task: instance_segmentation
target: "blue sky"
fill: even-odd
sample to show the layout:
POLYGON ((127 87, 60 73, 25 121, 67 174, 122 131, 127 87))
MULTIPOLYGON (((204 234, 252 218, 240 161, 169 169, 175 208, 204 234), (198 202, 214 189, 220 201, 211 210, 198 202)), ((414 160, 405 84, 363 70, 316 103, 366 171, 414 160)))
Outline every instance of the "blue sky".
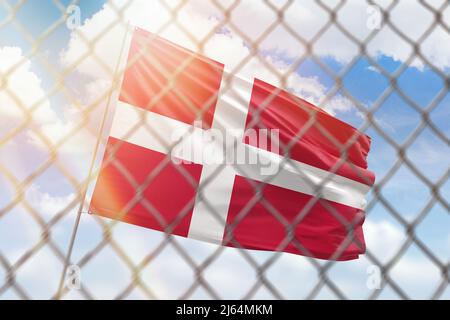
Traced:
MULTIPOLYGON (((446 136, 446 141, 442 141, 427 126, 407 151, 406 155, 431 182, 435 182, 450 169, 450 147, 448 143, 450 136, 450 94, 447 93, 430 115, 430 121, 446 136)), ((381 194, 406 220, 413 220, 424 207, 431 196, 429 188, 406 166, 402 166, 382 189, 381 194)), ((403 144, 412 133, 421 123, 421 114, 416 111, 396 93, 393 93, 374 114, 376 120, 382 130, 399 145, 403 144)), ((389 81, 380 73, 373 70, 367 59, 361 57, 343 78, 343 84, 348 93, 368 108, 372 108, 379 97, 390 85, 389 81)), ((448 262, 450 258, 450 216, 448 211, 439 203, 433 205, 425 219, 416 230, 416 235, 441 259, 448 262)), ((424 110, 443 88, 444 82, 434 71, 425 66, 424 68, 410 67, 397 79, 399 88, 424 110)), ((60 18, 61 13, 50 0, 28 1, 18 12, 15 19, 22 24, 33 37, 37 37, 60 18)), ((375 173, 379 182, 398 159, 395 149, 372 127, 366 131, 372 138, 372 150, 369 156, 369 166, 375 173)), ((38 54, 46 57, 57 68, 61 68, 60 55, 69 43, 71 32, 63 25, 54 31, 39 47, 38 54)), ((51 168, 35 180, 41 191, 58 198, 64 198, 72 193, 73 189, 57 168, 51 168)), ((8 24, 0 29, 0 47, 20 47, 25 57, 33 47, 13 25, 8 24)), ((311 59, 307 59, 296 69, 299 75, 306 78, 314 78, 326 88, 331 89, 335 81, 317 64, 311 59)), ((49 156, 48 155, 30 150, 22 151, 22 178, 32 171, 49 156)), ((403 232, 404 230, 381 203, 377 202, 368 213, 368 220, 375 222, 387 221, 403 232)), ((47 92, 54 84, 54 80, 39 60, 33 56, 30 68, 42 81, 42 89, 47 92)), ((79 4, 83 22, 102 9, 104 1, 81 0, 79 4)), ((386 71, 392 73, 402 65, 402 61, 386 54, 379 54, 374 58, 386 71)), ((9 232, 0 233, 0 242, 7 242, 9 236, 14 238, 20 243, 20 235, 11 234, 11 230, 23 227, 18 221, 6 223, 4 218, 0 223, 0 230, 9 232)), ((357 127, 363 124, 365 118, 358 114, 357 109, 353 108, 344 112, 336 111, 337 117, 357 127)), ((79 238, 79 246, 89 246, 99 235, 99 231, 91 232, 90 228, 96 229, 87 223, 81 229, 83 236, 79 238)), ((335 72, 340 72, 347 64, 340 59, 332 56, 322 55, 320 60, 335 72)), ((60 92, 49 99, 53 109, 58 115, 63 113, 62 107, 68 103, 60 92)), ((13 193, 4 179, 0 179, 0 190, 9 196, 0 198, 0 207, 9 202, 13 193)), ((68 240, 68 229, 54 236, 63 249, 68 240)), ((450 198, 450 184, 448 180, 439 190, 443 198, 448 202, 450 198)), ((413 246, 407 253, 407 257, 424 259, 423 255, 413 246)), ((79 171, 88 166, 89 153, 80 158, 79 171)), ((0 5, 0 23, 7 17, 7 10, 0 5)), ((65 217, 63 226, 69 227, 74 217, 65 217)), ((290 64, 294 59, 280 55, 278 59, 290 64)), ((276 50, 264 50, 270 55, 279 55, 276 50)), ((441 69, 446 75, 448 80, 449 71, 448 66, 441 69)), ((0 250, 8 250, 8 246, 1 246, 0 250)), ((7 1, 11 6, 18 1, 7 1)), ((335 278, 339 279, 339 266, 335 278)), ((65 6, 71 1, 61 1, 65 6)), ((155 239, 160 235, 149 235, 155 239)), ((86 173, 75 173, 81 176, 86 173)))

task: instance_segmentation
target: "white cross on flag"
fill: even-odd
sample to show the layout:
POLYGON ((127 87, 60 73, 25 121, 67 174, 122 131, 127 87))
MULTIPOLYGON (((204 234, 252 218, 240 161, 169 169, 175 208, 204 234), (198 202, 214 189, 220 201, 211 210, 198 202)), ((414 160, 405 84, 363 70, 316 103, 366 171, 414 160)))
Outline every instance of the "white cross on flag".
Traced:
POLYGON ((367 170, 366 158, 370 147, 370 138, 356 129, 303 100, 258 79, 248 80, 228 74, 222 64, 197 54, 141 29, 134 29, 129 43, 128 60, 102 163, 92 196, 89 209, 91 213, 152 229, 232 247, 287 252, 323 259, 342 260, 354 259, 366 251, 362 227, 364 217, 365 197, 374 182, 374 174, 367 170))

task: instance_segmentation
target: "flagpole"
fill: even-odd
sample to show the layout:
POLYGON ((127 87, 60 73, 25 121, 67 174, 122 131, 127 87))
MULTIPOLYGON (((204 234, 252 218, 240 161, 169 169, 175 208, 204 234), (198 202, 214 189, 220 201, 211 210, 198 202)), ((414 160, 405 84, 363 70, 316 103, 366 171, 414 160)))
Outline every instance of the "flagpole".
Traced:
POLYGON ((61 298, 64 287, 64 281, 66 277, 66 273, 70 262, 77 233, 81 219, 81 214, 82 214, 89 186, 92 176, 95 163, 102 139, 103 132, 105 128, 107 116, 109 114, 112 95, 116 88, 119 81, 117 81, 117 73, 122 60, 125 47, 126 40, 129 34, 130 22, 128 22, 126 26, 126 31, 121 46, 119 57, 114 70, 113 81, 108 95, 107 102, 103 115, 94 150, 89 169, 87 178, 83 186, 82 193, 82 199, 81 199, 76 218, 72 231, 69 247, 66 255, 57 293, 54 299, 58 300, 61 298))

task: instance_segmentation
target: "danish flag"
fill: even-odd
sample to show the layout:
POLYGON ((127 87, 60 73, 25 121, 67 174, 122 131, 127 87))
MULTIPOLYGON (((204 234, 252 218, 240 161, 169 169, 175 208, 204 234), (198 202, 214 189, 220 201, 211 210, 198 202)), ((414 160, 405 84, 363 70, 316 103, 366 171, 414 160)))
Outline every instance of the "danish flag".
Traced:
POLYGON ((370 148, 369 137, 310 103, 258 79, 249 80, 227 73, 223 64, 197 54, 141 29, 135 28, 127 45, 128 55, 127 64, 104 155, 89 207, 91 213, 171 234, 238 248, 287 252, 321 259, 342 260, 355 259, 366 250, 362 227, 364 219, 365 197, 375 180, 374 174, 368 170, 366 158, 370 148), (224 151, 227 160, 230 152, 254 155, 264 160, 264 164, 233 161, 208 161, 207 156, 195 156, 176 147, 174 136, 197 147, 205 141, 194 137, 214 129, 234 137, 233 143, 225 143, 225 149, 215 140, 209 143, 224 151), (248 139, 247 130, 254 130, 257 139, 248 139), (268 174, 263 168, 277 168, 268 174), (276 130, 276 135, 267 134, 271 130, 276 130))

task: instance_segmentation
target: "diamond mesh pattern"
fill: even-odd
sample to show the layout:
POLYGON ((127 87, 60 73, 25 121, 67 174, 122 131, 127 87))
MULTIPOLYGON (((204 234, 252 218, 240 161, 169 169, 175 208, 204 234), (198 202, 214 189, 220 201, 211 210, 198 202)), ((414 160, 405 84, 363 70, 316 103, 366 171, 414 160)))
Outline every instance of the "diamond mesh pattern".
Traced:
MULTIPOLYGON (((232 231, 255 204, 260 203, 286 228, 286 239, 279 247, 280 251, 291 242, 301 251, 308 252, 290 231, 308 214, 308 210, 320 199, 322 185, 315 186, 316 196, 290 225, 262 193, 265 184, 254 184, 255 195, 242 210, 235 224, 227 230, 227 238, 237 249, 204 245, 194 251, 186 241, 169 235, 177 223, 168 225, 154 206, 142 197, 142 192, 170 161, 170 157, 150 174, 144 184, 138 184, 111 152, 108 159, 136 189, 136 195, 129 205, 139 202, 166 227, 166 234, 156 235, 136 230, 136 239, 124 235, 130 227, 95 216, 84 216, 80 209, 91 177, 76 173, 61 158, 62 149, 79 133, 88 134, 94 141, 104 126, 98 116, 109 103, 111 92, 117 88, 121 75, 97 54, 96 45, 108 31, 118 25, 128 26, 123 12, 133 3, 124 1, 123 5, 107 4, 117 17, 92 39, 76 29, 72 31, 85 43, 87 51, 68 67, 58 67, 41 50, 50 37, 66 24, 66 6, 58 0, 53 1, 55 9, 60 11, 60 18, 50 23, 45 31, 36 36, 22 24, 18 16, 27 1, 0 1, 7 15, 0 20, 0 30, 12 27, 27 40, 32 49, 24 55, 24 59, 1 73, 0 93, 5 94, 19 110, 21 120, 8 129, 0 132, 0 149, 18 140, 25 131, 30 131, 45 149, 47 156, 29 174, 19 177, 6 161, 0 162, 0 175, 11 192, 0 204, 0 227, 10 228, 12 216, 21 212, 23 218, 17 227, 32 228, 34 233, 20 252, 13 252, 4 245, 0 248, 0 296, 25 299, 36 298, 34 278, 26 278, 31 269, 45 268, 47 261, 53 261, 57 268, 39 275, 55 289, 37 296, 48 298, 113 298, 117 299, 136 298, 251 298, 266 297, 278 299, 289 298, 354 297, 340 274, 341 266, 335 262, 288 256, 278 253, 260 253, 239 249, 239 244, 232 236, 232 231), (63 96, 81 116, 79 122, 56 141, 32 122, 45 100, 63 96), (29 106, 7 86, 9 78, 31 58, 43 66, 53 84, 38 101, 29 106), (92 102, 85 104, 67 84, 72 74, 87 58, 91 60, 110 77, 107 89, 92 102), (69 187, 74 192, 60 207, 41 210, 29 196, 34 184, 41 179, 49 179, 50 171, 59 178, 58 182, 69 187), (58 285, 67 265, 75 264, 82 269, 81 288, 75 291, 58 285), (294 280, 299 276, 301 297, 281 275, 290 271, 294 280), (222 291, 224 280, 234 285, 233 294, 222 291), (111 268, 113 277, 101 275, 105 268, 111 268), (236 265, 238 270, 223 269, 225 265, 236 265)), ((389 291, 393 297, 405 299, 416 296, 410 286, 399 280, 396 268, 408 259, 408 250, 416 250, 421 259, 419 266, 432 266, 436 274, 428 298, 443 298, 449 284, 450 259, 429 245, 421 230, 437 207, 443 214, 438 217, 444 224, 450 210, 447 188, 450 168, 448 164, 436 179, 409 156, 409 151, 424 132, 429 132, 445 149, 450 146, 449 131, 435 124, 433 113, 444 103, 450 87, 450 76, 424 53, 422 45, 437 27, 450 34, 450 25, 444 13, 450 9, 448 0, 437 7, 423 0, 419 3, 434 19, 419 38, 413 39, 391 18, 391 14, 400 5, 400 1, 390 1, 388 5, 380 7, 383 18, 382 28, 373 30, 361 40, 338 16, 347 7, 348 1, 316 1, 317 9, 329 19, 311 35, 306 36, 294 28, 285 17, 296 1, 286 1, 281 4, 265 0, 266 9, 273 13, 273 20, 256 36, 248 34, 236 21, 233 14, 242 1, 225 2, 214 0, 208 4, 222 13, 214 29, 199 37, 185 27, 180 15, 190 1, 160 2, 170 17, 157 34, 173 27, 194 43, 201 53, 210 39, 225 27, 242 37, 251 52, 229 72, 237 75, 253 58, 266 67, 280 82, 282 88, 289 88, 289 77, 309 59, 333 82, 319 106, 324 106, 338 95, 348 99, 364 120, 359 130, 364 131, 372 130, 393 151, 395 158, 382 176, 378 176, 366 210, 368 217, 380 210, 386 213, 403 234, 393 246, 396 252, 387 258, 368 248, 364 260, 362 282, 366 282, 365 265, 376 265, 381 271, 381 287, 377 290, 366 290, 355 297, 374 299, 389 291), (389 185, 406 169, 430 194, 411 220, 391 199, 389 185), (401 143, 390 132, 376 118, 393 95, 417 113, 418 125, 401 143), (427 105, 420 105, 399 82, 418 58, 441 82, 440 89, 427 105), (394 71, 386 70, 367 48, 384 29, 389 29, 411 48, 411 54, 394 71), (346 84, 350 74, 361 60, 367 61, 384 79, 388 85, 370 105, 361 101, 346 84), (317 51, 317 45, 332 27, 356 47, 356 54, 338 70, 329 66, 317 51), (263 44, 276 29, 304 49, 303 54, 290 62, 287 70, 280 71, 263 55, 263 44)), ((287 156, 291 147, 310 128, 318 125, 312 113, 310 121, 290 144, 280 146, 287 156)), ((341 146, 326 128, 320 127, 321 132, 340 148, 344 159, 351 142, 341 146)), ((182 167, 176 167, 193 187, 196 183, 182 167)), ((201 184, 198 190, 208 208, 214 212, 212 204, 202 194, 201 184)), ((192 204, 179 213, 179 220, 192 208, 192 204)), ((138 123, 130 130, 130 134, 145 124, 138 123)), ((145 125, 149 133, 158 138, 158 133, 145 125)), ((330 213, 339 219, 339 213, 328 206, 330 213)), ((187 61, 178 68, 180 73, 188 65, 187 61)), ((190 108, 188 98, 180 96, 190 108)), ((375 1, 367 1, 367 5, 376 5, 375 1)), ((340 257, 339 249, 333 257, 340 257)), ((205 105, 202 113, 211 106, 205 105)), ((348 241, 354 236, 349 232, 348 241)))

